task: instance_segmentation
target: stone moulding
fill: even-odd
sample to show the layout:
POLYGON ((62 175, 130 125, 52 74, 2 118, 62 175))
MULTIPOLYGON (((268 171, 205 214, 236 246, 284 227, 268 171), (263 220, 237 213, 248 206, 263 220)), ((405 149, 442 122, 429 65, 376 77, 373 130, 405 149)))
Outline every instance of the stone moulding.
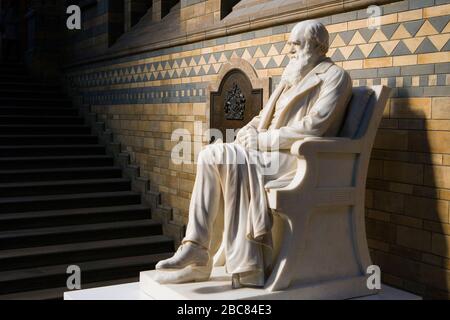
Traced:
MULTIPOLYGON (((341 0, 337 1, 323 0, 313 0, 305 2, 299 1, 296 6, 295 1, 288 5, 276 7, 272 11, 272 15, 254 13, 237 17, 230 19, 225 18, 217 24, 206 26, 195 32, 188 33, 181 31, 177 34, 170 34, 171 38, 161 39, 160 35, 155 39, 149 39, 148 45, 132 46, 122 50, 116 50, 112 49, 105 53, 95 57, 71 62, 64 67, 68 69, 74 68, 89 64, 121 58, 135 54, 139 54, 160 49, 183 45, 241 33, 274 26, 286 24, 302 20, 323 17, 331 15, 359 9, 373 5, 380 5, 395 2, 400 0, 341 0)), ((180 21, 176 21, 173 23, 180 23, 180 21)))

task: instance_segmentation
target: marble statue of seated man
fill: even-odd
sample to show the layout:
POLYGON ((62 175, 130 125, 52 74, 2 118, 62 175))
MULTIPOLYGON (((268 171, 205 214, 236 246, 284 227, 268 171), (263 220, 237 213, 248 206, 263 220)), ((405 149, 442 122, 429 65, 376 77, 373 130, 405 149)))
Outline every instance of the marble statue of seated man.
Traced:
POLYGON ((232 275, 233 286, 263 286, 270 270, 272 241, 271 232, 273 217, 267 202, 266 188, 279 188, 287 185, 297 170, 297 158, 290 154, 290 147, 296 141, 308 136, 336 136, 341 126, 352 91, 352 82, 349 74, 326 57, 329 47, 329 35, 324 25, 313 19, 296 24, 288 39, 290 61, 283 73, 279 84, 260 113, 238 132, 236 139, 233 143, 217 143, 205 146, 199 154, 196 177, 189 209, 189 218, 185 237, 173 257, 159 262, 156 266, 159 283, 178 283, 209 280, 212 269, 212 256, 217 246, 217 239, 221 240, 226 271, 232 275), (264 170, 269 166, 272 170, 264 170))

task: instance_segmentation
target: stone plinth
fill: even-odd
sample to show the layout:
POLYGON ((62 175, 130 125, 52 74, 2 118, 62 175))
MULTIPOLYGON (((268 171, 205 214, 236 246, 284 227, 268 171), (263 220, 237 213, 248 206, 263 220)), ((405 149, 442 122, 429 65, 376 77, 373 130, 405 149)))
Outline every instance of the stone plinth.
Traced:
MULTIPOLYGON (((262 290, 248 288, 232 290, 230 284, 228 275, 225 275, 223 268, 214 270, 213 281, 206 282, 176 285, 160 285, 151 280, 152 271, 141 272, 141 283, 137 282, 111 286, 66 292, 64 295, 64 300, 139 300, 186 299, 190 300, 197 299, 227 299, 231 300, 244 299, 252 295, 256 297, 259 293, 258 299, 266 298, 273 299, 273 297, 263 296, 268 294, 262 290)), ((356 298, 353 300, 421 300, 421 297, 415 295, 383 284, 381 290, 378 294, 356 298)))
MULTIPOLYGON (((210 281, 193 283, 163 285, 153 280, 156 270, 140 272, 140 289, 152 299, 157 300, 243 300, 247 299, 258 300, 276 300, 280 299, 293 300, 314 299, 319 296, 324 297, 323 287, 319 284, 312 286, 296 287, 294 286, 288 290, 277 292, 272 292, 262 289, 250 288, 232 289, 231 284, 231 275, 226 274, 224 267, 214 268, 210 281)), ((339 299, 340 296, 345 296, 348 283, 341 282, 341 286, 335 286, 335 290, 327 292, 327 299, 339 299)), ((402 291, 385 286, 398 299, 420 299, 419 297, 402 291)), ((369 296, 364 296, 363 299, 373 299, 378 300, 385 293, 383 292, 369 296)))

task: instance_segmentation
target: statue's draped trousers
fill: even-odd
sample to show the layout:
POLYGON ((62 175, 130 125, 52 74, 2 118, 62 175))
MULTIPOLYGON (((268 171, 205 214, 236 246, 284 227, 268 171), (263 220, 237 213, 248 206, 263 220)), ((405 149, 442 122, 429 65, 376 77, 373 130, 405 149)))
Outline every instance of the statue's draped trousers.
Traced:
POLYGON ((198 168, 189 210, 189 223, 184 241, 191 240, 209 248, 211 239, 221 237, 216 233, 221 233, 222 228, 217 225, 213 228, 214 220, 219 224, 223 223, 223 244, 225 251, 227 273, 237 273, 258 270, 264 267, 264 259, 261 244, 271 248, 271 238, 272 216, 268 206, 264 184, 265 180, 261 171, 261 166, 254 163, 258 161, 265 161, 268 154, 253 150, 249 150, 236 143, 216 143, 205 148, 200 152, 198 160, 198 168))

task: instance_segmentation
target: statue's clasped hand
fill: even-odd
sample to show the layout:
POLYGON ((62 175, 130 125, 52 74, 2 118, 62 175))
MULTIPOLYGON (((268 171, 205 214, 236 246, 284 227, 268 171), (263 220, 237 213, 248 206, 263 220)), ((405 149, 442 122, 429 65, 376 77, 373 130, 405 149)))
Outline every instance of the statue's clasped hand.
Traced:
POLYGON ((258 133, 256 129, 252 128, 242 128, 238 133, 236 138, 236 142, 241 145, 248 149, 258 150, 258 133))

